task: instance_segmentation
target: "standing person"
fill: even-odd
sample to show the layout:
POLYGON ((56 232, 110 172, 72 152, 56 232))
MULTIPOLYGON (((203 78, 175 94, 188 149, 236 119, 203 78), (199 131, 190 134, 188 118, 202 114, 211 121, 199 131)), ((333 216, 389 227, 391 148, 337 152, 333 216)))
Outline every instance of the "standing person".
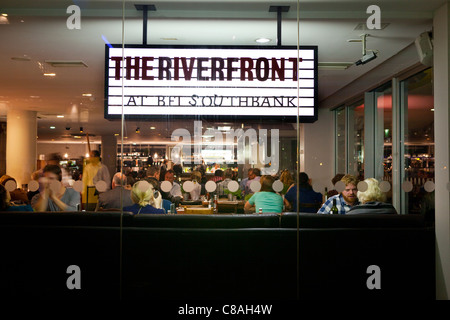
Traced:
POLYGON ((43 170, 43 177, 39 178, 42 185, 40 193, 34 196, 31 200, 31 205, 35 211, 77 211, 80 203, 80 193, 71 188, 67 188, 61 183, 62 177, 62 172, 60 167, 56 165, 46 165, 43 170))
POLYGON ((98 150, 91 150, 90 155, 88 163, 84 168, 82 176, 83 185, 82 198, 83 203, 86 204, 86 210, 94 210, 98 201, 98 197, 95 192, 95 188, 91 189, 87 187, 93 187, 99 181, 105 181, 107 184, 107 190, 111 189, 110 188, 110 180, 111 182, 110 174, 108 169, 105 165, 101 163, 100 154, 98 150))
POLYGON ((168 169, 167 166, 168 160, 166 159, 164 159, 163 162, 160 167, 160 178, 159 178, 161 182, 165 180, 165 175, 168 169))
POLYGON ((260 178, 261 186, 260 191, 253 194, 250 199, 246 202, 244 207, 245 211, 251 211, 254 207, 255 212, 259 212, 259 209, 262 209, 262 213, 281 213, 283 208, 283 198, 273 190, 272 186, 275 180, 275 178, 269 175, 265 175, 260 178))
POLYGON ((359 204, 357 196, 357 187, 358 181, 356 177, 352 175, 345 175, 341 180, 345 185, 345 189, 339 194, 331 197, 327 199, 327 200, 318 211, 317 213, 324 214, 329 214, 330 210, 333 205, 333 199, 336 199, 336 205, 338 209, 338 214, 345 214, 355 205, 359 204))
POLYGON ((154 188, 149 182, 145 181, 137 181, 133 186, 131 190, 131 198, 134 204, 130 206, 123 207, 123 211, 131 212, 135 214, 165 214, 165 210, 160 208, 162 199, 159 193, 157 198, 155 198, 154 188))
POLYGON ((378 180, 373 178, 369 178, 364 180, 367 185, 367 190, 363 192, 359 191, 357 193, 357 197, 360 203, 360 204, 352 207, 346 214, 397 214, 396 209, 390 203, 386 203, 386 196, 380 189, 378 180))
MULTIPOLYGON (((312 188, 308 175, 304 172, 300 172, 299 177, 298 190, 299 188, 299 212, 303 212, 316 213, 322 202, 322 194, 314 191, 312 188)), ((292 211, 297 211, 297 185, 293 185, 285 195, 285 199, 286 209, 292 211)))
POLYGON ((128 189, 126 189, 127 182, 127 178, 122 172, 118 172, 113 176, 112 183, 112 189, 105 192, 100 193, 98 199, 96 210, 97 211, 101 209, 105 210, 110 209, 121 209, 122 207, 134 205, 131 199, 131 191, 128 189))

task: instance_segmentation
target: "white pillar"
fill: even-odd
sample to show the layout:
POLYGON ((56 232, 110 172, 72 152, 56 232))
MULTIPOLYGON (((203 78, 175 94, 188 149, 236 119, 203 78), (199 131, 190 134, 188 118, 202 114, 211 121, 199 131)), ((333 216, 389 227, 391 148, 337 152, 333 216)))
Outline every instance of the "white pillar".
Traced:
POLYGON ((7 114, 7 127, 6 150, 6 173, 15 179, 19 188, 20 188, 22 184, 28 184, 31 178, 31 174, 36 170, 37 152, 36 138, 37 136, 37 119, 35 111, 29 111, 13 109, 8 109, 7 114))
POLYGON ((444 299, 448 300, 450 295, 450 200, 449 183, 450 179, 449 170, 449 162, 450 152, 449 148, 450 140, 450 120, 449 108, 450 98, 449 94, 450 82, 450 8, 448 3, 439 8, 435 13, 433 23, 434 53, 434 105, 435 143, 435 201, 436 249, 436 297, 440 300, 444 299))

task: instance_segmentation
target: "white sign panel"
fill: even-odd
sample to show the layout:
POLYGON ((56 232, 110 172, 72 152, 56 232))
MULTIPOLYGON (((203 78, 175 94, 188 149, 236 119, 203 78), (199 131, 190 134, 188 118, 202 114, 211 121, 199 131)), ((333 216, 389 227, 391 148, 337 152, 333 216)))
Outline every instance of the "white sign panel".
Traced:
POLYGON ((128 116, 181 116, 266 117, 299 117, 311 121, 316 121, 317 81, 317 47, 300 47, 299 54, 295 48, 245 47, 222 48, 214 47, 203 48, 195 47, 147 47, 107 47, 106 57, 105 92, 105 118, 116 118, 123 113, 128 116))

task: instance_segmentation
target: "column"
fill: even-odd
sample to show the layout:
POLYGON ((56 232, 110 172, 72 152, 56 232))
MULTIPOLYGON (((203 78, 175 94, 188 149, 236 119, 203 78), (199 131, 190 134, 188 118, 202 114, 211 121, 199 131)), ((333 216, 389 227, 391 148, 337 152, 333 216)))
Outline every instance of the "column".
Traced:
POLYGON ((101 138, 101 153, 102 163, 108 167, 110 173, 111 179, 117 171, 117 138, 113 135, 102 135, 101 138))
POLYGON ((31 178, 31 174, 36 170, 37 150, 36 142, 37 136, 37 121, 36 112, 34 111, 19 110, 10 108, 7 112, 7 128, 6 151, 6 174, 7 174, 15 179, 19 188, 20 188, 22 184, 27 184, 31 178))
POLYGON ((440 300, 445 299, 449 299, 450 293, 450 200, 449 183, 450 179, 449 170, 449 165, 450 149, 449 151, 450 137, 449 131, 450 121, 449 107, 450 99, 449 93, 450 83, 450 8, 448 2, 436 11, 433 19, 434 47, 433 51, 434 59, 434 104, 435 142, 435 215, 436 237, 436 298, 440 300))

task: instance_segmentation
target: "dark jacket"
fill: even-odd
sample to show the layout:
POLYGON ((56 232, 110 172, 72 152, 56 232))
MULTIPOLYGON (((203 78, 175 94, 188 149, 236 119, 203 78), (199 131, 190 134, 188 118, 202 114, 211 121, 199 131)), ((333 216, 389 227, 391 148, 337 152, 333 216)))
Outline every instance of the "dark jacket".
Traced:
POLYGON ((366 202, 368 203, 353 206, 347 213, 348 214, 397 214, 397 212, 395 208, 389 203, 377 202, 366 202))

